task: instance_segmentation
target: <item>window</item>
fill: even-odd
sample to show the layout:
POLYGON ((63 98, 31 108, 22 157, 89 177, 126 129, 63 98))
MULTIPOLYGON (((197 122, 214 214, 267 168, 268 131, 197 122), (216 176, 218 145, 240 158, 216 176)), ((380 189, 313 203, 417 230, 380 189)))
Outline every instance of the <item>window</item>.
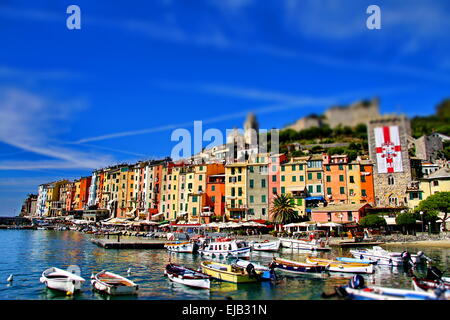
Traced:
POLYGON ((301 164, 300 166, 299 164, 299 169, 302 170, 303 170, 303 164, 301 164))
POLYGON ((308 173, 308 180, 312 180, 312 173, 308 173))
POLYGON ((231 189, 231 196, 235 196, 235 189, 233 186, 231 189))
POLYGON ((243 195, 243 191, 241 187, 239 187, 238 190, 238 196, 242 196, 243 195))
POLYGON ((309 185, 311 186, 308 186, 308 191, 309 193, 313 193, 313 186, 309 185))
POLYGON ((196 216, 197 214, 197 209, 198 208, 194 207, 192 213, 193 216, 196 216))
POLYGON ((281 193, 284 194, 285 192, 285 187, 281 187, 281 193))
POLYGON ((327 182, 331 182, 331 176, 326 176, 326 180, 327 182))
POLYGON ((201 173, 199 176, 199 181, 202 181, 203 180, 203 176, 201 173))
POLYGON ((366 180, 365 176, 361 176, 361 182, 366 182, 366 180))
POLYGON ((348 217, 348 221, 353 221, 353 217, 352 212, 349 211, 347 215, 348 217))
POLYGON ((262 215, 264 216, 266 213, 266 208, 262 208, 262 215))
POLYGON ((215 191, 215 187, 216 186, 212 185, 211 190, 214 191, 215 191))
POLYGON ((250 201, 250 203, 254 203, 254 196, 253 195, 249 197, 250 201))
POLYGON ((354 183, 354 176, 350 176, 349 179, 350 177, 350 183, 354 183))
POLYGON ((296 169, 296 165, 292 165, 292 171, 295 171, 296 169))
POLYGON ((281 171, 284 172, 285 170, 285 166, 281 166, 281 171))
POLYGON ((344 187, 340 187, 340 194, 345 194, 345 188, 344 187))
POLYGON ((301 179, 299 179, 302 183, 304 180, 304 176, 300 176, 299 178, 301 179))
POLYGON ((331 187, 328 187, 327 190, 327 194, 331 195, 332 194, 332 190, 331 187))
POLYGON ((352 170, 353 168, 352 164, 349 164, 348 168, 350 169, 348 170, 352 170))
POLYGON ((242 177, 240 174, 237 178, 238 183, 239 182, 242 181, 242 177))
POLYGON ((322 178, 322 174, 320 173, 321 172, 317 173, 317 179, 321 179, 322 178))
POLYGON ((350 196, 353 196, 354 195, 354 191, 355 190, 351 189, 349 191, 350 196))
POLYGON ((339 181, 342 181, 340 182, 344 181, 344 175, 339 175, 339 181))
POLYGON ((277 189, 278 188, 274 187, 273 186, 272 191, 273 194, 277 194, 277 189))
POLYGON ((321 193, 322 192, 321 187, 321 185, 317 185, 316 187, 316 191, 317 193, 321 193))
POLYGON ((283 176, 285 175, 281 176, 281 181, 283 181, 284 183, 285 179, 285 176, 283 176))
POLYGON ((277 179, 276 175, 273 175, 272 178, 272 182, 276 182, 277 180, 277 179))
POLYGON ((439 181, 435 180, 434 182, 433 180, 433 186, 439 186, 439 181))
POLYGON ((366 191, 367 190, 363 189, 361 191, 362 196, 366 197, 367 195, 366 191))
POLYGON ((215 196, 211 196, 211 200, 214 204, 215 202, 215 196))
POLYGON ((197 202, 197 196, 192 196, 192 202, 197 202))
POLYGON ((331 171, 330 166, 328 165, 326 165, 326 171, 331 171))
POLYGON ((339 166, 339 170, 343 170, 343 165, 341 163, 339 166))
POLYGON ((388 185, 394 185, 395 183, 394 178, 392 176, 388 176, 388 185))
POLYGON ((267 180, 263 179, 261 181, 261 187, 264 188, 266 187, 266 181, 267 180))
POLYGON ((248 168, 250 173, 253 173, 254 171, 253 166, 249 166, 248 168))
POLYGON ((250 188, 254 188, 254 181, 255 180, 251 179, 249 181, 249 186, 250 188))
POLYGON ((262 203, 266 203, 266 195, 262 195, 261 197, 261 201, 262 203))
POLYGON ((292 176, 291 178, 292 182, 296 182, 296 176, 292 176))
POLYGON ((277 170, 276 165, 272 165, 272 172, 276 172, 277 170))

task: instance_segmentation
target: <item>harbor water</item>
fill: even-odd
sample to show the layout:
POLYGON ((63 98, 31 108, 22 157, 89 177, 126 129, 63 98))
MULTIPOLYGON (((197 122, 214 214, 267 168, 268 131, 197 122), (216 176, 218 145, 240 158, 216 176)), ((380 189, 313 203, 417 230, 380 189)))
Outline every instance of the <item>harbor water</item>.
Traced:
MULTIPOLYGON (((273 281, 247 284, 237 284, 213 281, 210 290, 192 289, 169 281, 163 274, 164 268, 170 258, 172 262, 196 269, 200 266, 202 259, 199 255, 185 254, 170 254, 164 249, 105 249, 97 246, 90 241, 91 235, 70 231, 30 230, 13 230, 0 230, 0 299, 5 300, 31 299, 36 300, 49 299, 195 299, 274 300, 282 299, 297 300, 306 300, 321 299, 322 292, 333 292, 334 286, 347 284, 351 274, 342 274, 330 273, 320 278, 308 276, 293 276, 277 273, 277 279, 273 281), (50 267, 58 267, 64 269, 70 265, 78 265, 81 269, 81 276, 86 279, 81 291, 72 297, 46 288, 39 281, 42 271, 50 267), (90 282, 90 275, 104 269, 127 277, 141 286, 137 296, 111 297, 92 292, 90 282), (8 283, 7 279, 10 274, 14 275, 13 283, 8 283), (131 268, 131 275, 127 275, 128 268, 131 268)), ((374 275, 364 275, 366 282, 375 285, 412 289, 411 279, 402 268, 377 266, 374 275)), ((434 260, 434 265, 445 271, 449 266, 450 250, 445 248, 389 246, 388 250, 399 251, 406 249, 413 252, 421 251, 434 260)), ((284 249, 275 255, 288 259, 303 261, 309 252, 300 252, 296 249, 284 249)), ((267 265, 271 260, 274 254, 253 252, 250 260, 267 265)), ((315 255, 322 257, 350 256, 347 248, 334 248, 331 252, 315 255)), ((424 275, 427 269, 423 266, 417 269, 415 274, 424 275)))

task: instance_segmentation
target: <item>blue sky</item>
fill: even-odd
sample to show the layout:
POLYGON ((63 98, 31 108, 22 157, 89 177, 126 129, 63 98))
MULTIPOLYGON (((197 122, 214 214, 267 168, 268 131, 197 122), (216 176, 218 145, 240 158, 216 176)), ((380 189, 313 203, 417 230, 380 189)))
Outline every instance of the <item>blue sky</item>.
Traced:
POLYGON ((170 154, 175 143, 169 140, 174 128, 191 129, 194 120, 205 120, 204 129, 217 128, 223 131, 241 125, 248 111, 255 111, 262 128, 282 127, 304 115, 321 112, 331 105, 348 103, 365 98, 380 97, 382 112, 401 112, 413 116, 433 113, 436 104, 450 95, 450 2, 443 0, 404 1, 286 0, 267 1, 247 0, 220 0, 186 1, 180 0, 126 1, 8 1, 0 2, 0 216, 17 214, 25 194, 37 191, 38 184, 63 178, 74 178, 90 174, 92 169, 120 162, 162 157, 170 154), (381 6, 382 29, 371 31, 366 28, 366 9, 371 3, 381 6), (81 30, 66 29, 66 7, 76 3, 81 9, 81 30))

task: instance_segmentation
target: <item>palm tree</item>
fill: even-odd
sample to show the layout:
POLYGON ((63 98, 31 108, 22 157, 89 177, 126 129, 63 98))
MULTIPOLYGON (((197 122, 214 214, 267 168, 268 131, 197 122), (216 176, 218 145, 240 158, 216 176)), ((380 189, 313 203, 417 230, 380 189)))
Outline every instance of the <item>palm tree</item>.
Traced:
POLYGON ((272 206, 270 210, 272 221, 277 224, 286 224, 298 221, 300 219, 297 213, 294 209, 295 207, 294 202, 292 196, 286 194, 282 194, 275 197, 272 202, 272 206))

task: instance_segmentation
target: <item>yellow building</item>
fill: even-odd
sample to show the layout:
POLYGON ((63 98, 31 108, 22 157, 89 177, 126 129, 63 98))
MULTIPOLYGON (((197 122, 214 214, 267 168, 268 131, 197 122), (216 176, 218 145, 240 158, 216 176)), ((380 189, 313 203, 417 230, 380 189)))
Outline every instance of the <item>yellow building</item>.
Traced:
POLYGON ((47 194, 45 208, 45 215, 50 216, 55 216, 59 215, 63 207, 64 204, 65 207, 65 203, 63 204, 60 200, 60 191, 61 185, 62 185, 68 182, 68 180, 60 180, 62 181, 57 181, 49 184, 47 188, 47 194))
POLYGON ((233 163, 225 166, 225 190, 226 208, 225 213, 228 218, 235 219, 239 219, 245 217, 248 210, 247 197, 246 190, 247 192, 247 163, 233 163))
POLYGON ((414 209, 419 205, 420 201, 424 200, 431 195, 435 194, 439 192, 450 192, 450 168, 443 167, 438 170, 423 178, 419 179, 419 183, 411 186, 407 190, 408 195, 407 199, 407 203, 409 208, 414 209))

